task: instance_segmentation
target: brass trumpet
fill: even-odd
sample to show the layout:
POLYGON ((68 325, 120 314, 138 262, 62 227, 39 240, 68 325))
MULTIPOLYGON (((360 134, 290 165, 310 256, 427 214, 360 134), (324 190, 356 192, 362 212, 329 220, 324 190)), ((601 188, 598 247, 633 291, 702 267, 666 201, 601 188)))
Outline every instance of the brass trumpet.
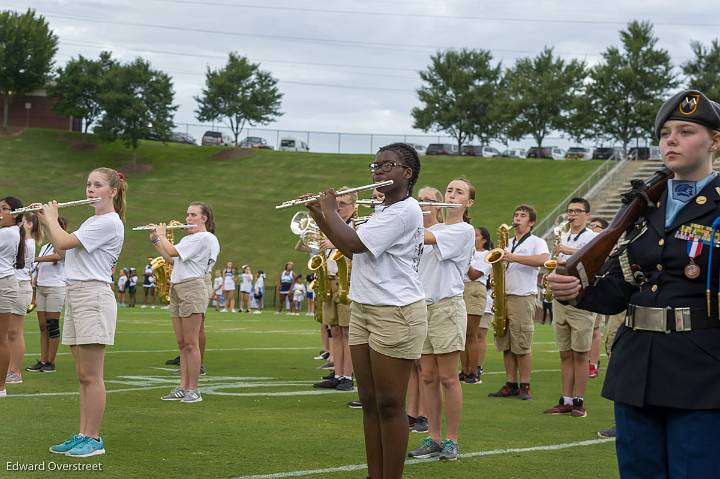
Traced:
MULTIPOLYGON (((305 205, 314 202, 318 201, 321 193, 317 193, 319 194, 307 195, 281 203, 274 208, 279 209, 283 209, 292 207, 305 205)), ((384 181, 338 191, 335 192, 335 196, 341 196, 355 192, 364 191, 391 185, 393 184, 393 180, 384 181)))
MULTIPOLYGON (((83 200, 79 200, 62 203, 57 204, 58 208, 76 206, 89 204, 93 204, 99 202, 102 198, 88 198, 83 200)), ((12 210, 9 214, 13 216, 42 210, 43 206, 39 206, 31 207, 27 207, 19 208, 15 210, 12 210)), ((0 216, 0 220, 3 218, 0 216)))

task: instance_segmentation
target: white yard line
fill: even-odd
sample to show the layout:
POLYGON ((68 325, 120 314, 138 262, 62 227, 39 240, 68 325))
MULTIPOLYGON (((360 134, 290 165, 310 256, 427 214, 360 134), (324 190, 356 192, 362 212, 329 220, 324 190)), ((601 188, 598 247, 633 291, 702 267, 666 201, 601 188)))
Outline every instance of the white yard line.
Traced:
MULTIPOLYGON (((253 348, 209 348, 205 351, 278 351, 301 350, 317 350, 317 347, 257 347, 253 348)), ((137 353, 178 353, 178 348, 173 349, 149 350, 120 350, 106 349, 105 354, 137 353)), ((71 355, 71 352, 60 352, 56 355, 71 355)), ((30 355, 34 353, 26 353, 30 355)))

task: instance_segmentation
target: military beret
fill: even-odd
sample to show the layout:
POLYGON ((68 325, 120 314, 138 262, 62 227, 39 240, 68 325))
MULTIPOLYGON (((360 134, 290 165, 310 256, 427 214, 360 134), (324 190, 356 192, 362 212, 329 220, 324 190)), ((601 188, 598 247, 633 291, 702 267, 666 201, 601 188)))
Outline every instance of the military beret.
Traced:
POLYGON ((681 120, 700 124, 713 129, 720 129, 720 105, 706 97, 702 92, 695 90, 686 90, 678 93, 666 101, 657 113, 654 126, 654 131, 656 138, 660 139, 660 132, 665 122, 669 120, 681 120))

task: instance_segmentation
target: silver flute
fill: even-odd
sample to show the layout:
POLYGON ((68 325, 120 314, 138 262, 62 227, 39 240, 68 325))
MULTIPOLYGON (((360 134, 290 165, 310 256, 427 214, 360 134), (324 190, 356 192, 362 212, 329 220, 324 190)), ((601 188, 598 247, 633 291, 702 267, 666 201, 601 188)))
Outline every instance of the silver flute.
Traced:
MULTIPOLYGON (((458 208, 464 206, 460 204, 438 202, 428 201, 418 201, 419 206, 429 206, 441 208, 458 208)), ((376 206, 382 204, 383 202, 378 200, 372 199, 361 199, 357 200, 357 205, 370 206, 376 206)))
MULTIPOLYGON (((165 228, 169 230, 170 229, 188 229, 196 227, 198 225, 184 224, 179 224, 177 225, 166 225, 165 228)), ((157 225, 153 226, 149 225, 143 225, 145 226, 140 226, 132 228, 132 231, 147 231, 155 229, 159 226, 157 225)))
MULTIPOLYGON (((275 209, 283 209, 292 207, 305 205, 314 202, 318 201, 321 193, 309 195, 284 202, 281 204, 276 206, 275 209)), ((391 185, 393 184, 393 180, 384 181, 347 189, 338 191, 335 192, 335 196, 341 196, 355 192, 364 191, 391 185)))
MULTIPOLYGON (((57 206, 59 208, 91 204, 99 202, 102 198, 88 198, 83 200, 79 200, 62 203, 58 203, 57 206)), ((33 212, 39 211, 43 209, 43 206, 36 207, 25 207, 12 210, 9 214, 14 216, 15 215, 33 212)), ((2 219, 1 215, 0 219, 2 219)))

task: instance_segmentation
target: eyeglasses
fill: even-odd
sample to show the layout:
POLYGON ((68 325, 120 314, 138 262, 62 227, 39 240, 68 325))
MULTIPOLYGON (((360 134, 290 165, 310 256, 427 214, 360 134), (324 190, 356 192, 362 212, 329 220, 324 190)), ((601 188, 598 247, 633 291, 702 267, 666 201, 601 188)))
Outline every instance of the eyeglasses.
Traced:
POLYGON ((590 228, 602 228, 602 225, 597 223, 590 223, 590 228))
POLYGON ((579 214, 586 213, 586 210, 582 209, 567 209, 566 212, 569 215, 575 215, 579 214))
POLYGON ((388 162, 385 162, 381 164, 373 163, 369 164, 369 168, 372 173, 374 173, 379 170, 386 172, 390 172, 394 167, 398 167, 409 168, 408 166, 392 161, 388 162))

